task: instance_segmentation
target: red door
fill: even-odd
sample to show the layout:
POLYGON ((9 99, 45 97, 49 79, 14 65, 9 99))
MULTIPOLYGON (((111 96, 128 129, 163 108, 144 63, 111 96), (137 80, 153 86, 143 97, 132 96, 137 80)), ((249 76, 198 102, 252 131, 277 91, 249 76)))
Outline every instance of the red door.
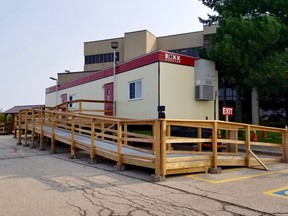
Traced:
MULTIPOLYGON (((62 104, 66 102, 67 102, 67 94, 62 94, 61 97, 61 102, 62 104)), ((61 107, 62 111, 66 111, 66 107, 62 107, 62 109, 61 107)))
POLYGON ((63 94, 62 93, 61 98, 62 103, 65 103, 67 100, 67 94, 63 94))
MULTIPOLYGON (((114 87, 113 83, 109 83, 104 85, 105 92, 104 93, 104 99, 105 101, 109 101, 113 102, 114 97, 113 92, 114 87)), ((113 113, 113 103, 105 103, 104 107, 105 111, 105 115, 111 115, 112 117, 113 113)))

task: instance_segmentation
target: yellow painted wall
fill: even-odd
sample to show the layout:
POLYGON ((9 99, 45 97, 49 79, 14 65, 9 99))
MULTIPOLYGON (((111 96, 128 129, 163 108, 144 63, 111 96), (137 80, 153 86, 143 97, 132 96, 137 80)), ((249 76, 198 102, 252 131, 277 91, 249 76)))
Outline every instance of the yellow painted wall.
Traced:
MULTIPOLYGON (((116 103, 116 115, 120 117, 144 119, 149 119, 158 118, 157 108, 158 104, 158 64, 160 64, 160 105, 165 105, 166 109, 166 118, 175 119, 195 119, 204 120, 207 116, 209 120, 214 119, 214 101, 199 101, 195 100, 195 75, 193 67, 162 62, 160 63, 157 62, 152 64, 139 68, 119 74, 116 77, 115 93, 116 103), (137 80, 142 80, 142 98, 135 100, 129 100, 129 82, 137 80)), ((104 85, 113 81, 113 76, 111 77, 102 79, 85 84, 60 91, 58 91, 58 101, 61 102, 61 95, 67 93, 68 97, 71 94, 76 94, 76 99, 81 99, 104 100, 104 85)), ((46 94, 46 105, 49 106, 55 105, 55 93, 46 94)), ((219 89, 217 84, 218 76, 216 75, 215 90, 219 89)), ((103 109, 103 105, 95 107, 89 107, 87 108, 103 109)))
MULTIPOLYGON (((161 98, 160 103, 166 107, 166 118, 179 119, 198 119, 204 120, 207 116, 209 120, 214 119, 214 101, 195 101, 195 79, 194 68, 186 66, 166 63, 160 63, 161 72, 160 76, 161 78, 160 87, 161 91, 160 92, 161 98)), ((219 89, 217 85, 215 89, 219 89)), ((216 76, 216 80, 219 78, 216 76)))
POLYGON ((117 75, 116 88, 117 89, 116 94, 117 102, 117 115, 128 118, 132 118, 149 119, 158 117, 157 109, 158 101, 158 88, 157 90, 158 82, 157 76, 158 72, 158 63, 153 63, 155 64, 148 65, 134 70, 129 72, 122 73, 117 75), (129 81, 142 80, 142 99, 138 100, 129 100, 129 81))
MULTIPOLYGON (((61 102, 61 95, 63 94, 67 94, 67 98, 69 101, 69 95, 75 94, 76 96, 76 100, 79 99, 101 100, 104 100, 104 86, 105 84, 113 82, 113 77, 107 77, 109 78, 104 78, 99 80, 80 85, 66 89, 58 91, 58 104, 62 103, 61 102)), ((54 106, 56 102, 55 95, 56 97, 56 92, 52 92, 54 93, 46 94, 45 102, 46 106, 54 106)), ((104 109, 104 105, 102 104, 97 104, 96 106, 90 103, 85 103, 83 108, 92 109, 104 109)))

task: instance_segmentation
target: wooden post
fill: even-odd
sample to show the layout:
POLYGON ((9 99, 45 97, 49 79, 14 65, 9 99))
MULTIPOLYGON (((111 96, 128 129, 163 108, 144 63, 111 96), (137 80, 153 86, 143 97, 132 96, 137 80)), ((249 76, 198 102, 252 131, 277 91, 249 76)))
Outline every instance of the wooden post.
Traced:
POLYGON ((82 111, 82 102, 83 101, 79 100, 79 113, 83 112, 82 111))
POLYGON ((251 158, 250 151, 251 153, 251 146, 250 141, 251 137, 250 132, 250 125, 247 125, 246 132, 246 166, 249 167, 251 166, 250 160, 251 158))
POLYGON ((103 119, 101 122, 101 140, 104 141, 104 129, 105 125, 103 119))
MULTIPOLYGON (((230 143, 226 143, 226 152, 231 152, 231 144, 230 143)), ((230 139, 231 138, 230 133, 230 131, 226 130, 225 133, 225 137, 226 139, 230 139)), ((225 115, 225 120, 228 124, 229 120, 229 116, 227 115, 225 115)))
POLYGON ((17 117, 18 119, 17 114, 13 114, 15 115, 12 115, 12 119, 14 119, 12 121, 14 125, 13 130, 14 128, 14 138, 17 138, 17 117))
POLYGON ((155 122, 153 126, 153 138, 154 136, 153 148, 155 151, 155 155, 156 159, 155 163, 155 180, 157 180, 156 178, 161 178, 161 145, 160 132, 161 134, 160 127, 160 120, 155 120, 155 122))
POLYGON ((288 130, 286 129, 282 134, 282 138, 283 136, 282 140, 283 144, 282 142, 283 146, 283 162, 284 162, 288 163, 288 130))
POLYGON ((56 127, 55 123, 56 125, 55 120, 55 114, 57 117, 57 114, 52 113, 52 117, 51 115, 52 120, 51 124, 52 128, 51 129, 51 153, 54 154, 56 153, 55 138, 55 125, 56 127))
POLYGON ((40 127, 41 127, 40 134, 40 151, 41 151, 45 150, 44 143, 44 116, 42 116, 46 114, 42 111, 40 113, 40 119, 41 117, 40 124, 41 124, 40 127))
POLYGON ((28 109, 26 109, 25 112, 25 125, 24 136, 25 142, 23 146, 26 146, 24 147, 28 146, 28 141, 27 143, 28 139, 27 137, 28 133, 28 109))
POLYGON ((152 126, 152 134, 153 138, 152 149, 154 156, 155 154, 157 159, 156 150, 157 146, 156 148, 157 142, 156 144, 157 137, 157 133, 160 133, 156 130, 158 129, 157 126, 157 120, 155 120, 154 124, 152 126))
POLYGON ((36 110, 32 109, 32 132, 30 133, 32 133, 31 137, 32 135, 31 140, 31 148, 34 148, 35 146, 35 111, 36 110))
POLYGON ((118 171, 123 171, 125 168, 124 164, 123 166, 122 155, 122 122, 119 121, 117 124, 117 128, 118 128, 117 132, 118 146, 118 159, 116 167, 115 165, 115 170, 118 171))
POLYGON ((18 124, 18 141, 17 145, 22 145, 21 140, 21 123, 22 119, 21 116, 22 114, 20 109, 19 113, 18 124))
MULTIPOLYGON (((171 126, 170 125, 166 125, 166 136, 170 137, 171 135, 171 126)), ((173 150, 172 145, 173 144, 169 143, 167 145, 167 151, 170 152, 173 150)))
POLYGON ((163 119, 162 121, 161 119, 161 135, 160 133, 161 140, 160 144, 161 150, 160 149, 161 165, 161 177, 165 179, 166 173, 166 136, 167 132, 166 134, 167 126, 167 120, 163 119))
POLYGON ((212 134, 212 147, 213 157, 212 168, 217 168, 218 164, 217 157, 218 156, 217 151, 218 150, 217 145, 218 147, 217 142, 217 121, 214 121, 213 125, 212 134))
MULTIPOLYGON (((124 124, 124 144, 127 145, 128 145, 128 139, 127 141, 128 137, 128 125, 125 121, 124 124)), ((153 148, 154 150, 154 147, 153 148)))
POLYGON ((76 158, 75 145, 75 116, 72 115, 71 124, 71 139, 70 154, 70 158, 72 159, 76 158))
POLYGON ((91 122, 91 142, 90 157, 90 163, 96 163, 96 154, 95 147, 96 149, 95 142, 95 121, 92 117, 91 122))
MULTIPOLYGON (((197 128, 197 138, 202 138, 202 128, 197 128)), ((198 142, 198 151, 202 152, 202 142, 198 142)))

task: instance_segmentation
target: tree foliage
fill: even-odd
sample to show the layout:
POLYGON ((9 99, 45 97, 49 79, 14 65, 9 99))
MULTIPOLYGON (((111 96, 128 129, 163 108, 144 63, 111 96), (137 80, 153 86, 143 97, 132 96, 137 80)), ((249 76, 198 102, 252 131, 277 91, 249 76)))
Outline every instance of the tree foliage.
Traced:
POLYGON ((202 3, 215 11, 215 15, 209 15, 207 19, 199 19, 203 24, 218 24, 217 33, 213 39, 211 48, 206 51, 207 57, 215 61, 219 68, 220 77, 222 77, 226 85, 232 85, 239 90, 247 88, 257 88, 260 94, 267 97, 276 95, 284 97, 288 92, 287 86, 288 72, 288 0, 256 0, 258 1, 244 0, 239 1, 231 0, 202 0, 202 3))

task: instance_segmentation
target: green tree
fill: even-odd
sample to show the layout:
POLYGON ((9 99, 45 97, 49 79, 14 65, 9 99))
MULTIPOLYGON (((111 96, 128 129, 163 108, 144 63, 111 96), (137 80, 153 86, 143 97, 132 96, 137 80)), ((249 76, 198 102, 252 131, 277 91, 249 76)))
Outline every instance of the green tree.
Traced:
POLYGON ((0 108, 0 123, 6 122, 5 121, 5 116, 2 111, 2 108, 0 108))
MULTIPOLYGON (((212 42, 211 48, 204 52, 209 59, 216 61, 219 71, 219 76, 222 77, 222 85, 227 86, 234 86, 238 94, 236 105, 236 109, 237 121, 241 121, 241 101, 243 90, 248 89, 257 88, 260 94, 268 96, 271 94, 281 96, 287 95, 287 77, 288 73, 287 66, 287 57, 288 37, 288 0, 259 0, 255 1, 247 0, 238 1, 232 0, 202 0, 203 4, 215 11, 216 15, 209 15, 207 20, 199 18, 201 22, 205 24, 218 24, 217 32, 212 42)), ((286 112, 288 114, 288 105, 286 112)))

